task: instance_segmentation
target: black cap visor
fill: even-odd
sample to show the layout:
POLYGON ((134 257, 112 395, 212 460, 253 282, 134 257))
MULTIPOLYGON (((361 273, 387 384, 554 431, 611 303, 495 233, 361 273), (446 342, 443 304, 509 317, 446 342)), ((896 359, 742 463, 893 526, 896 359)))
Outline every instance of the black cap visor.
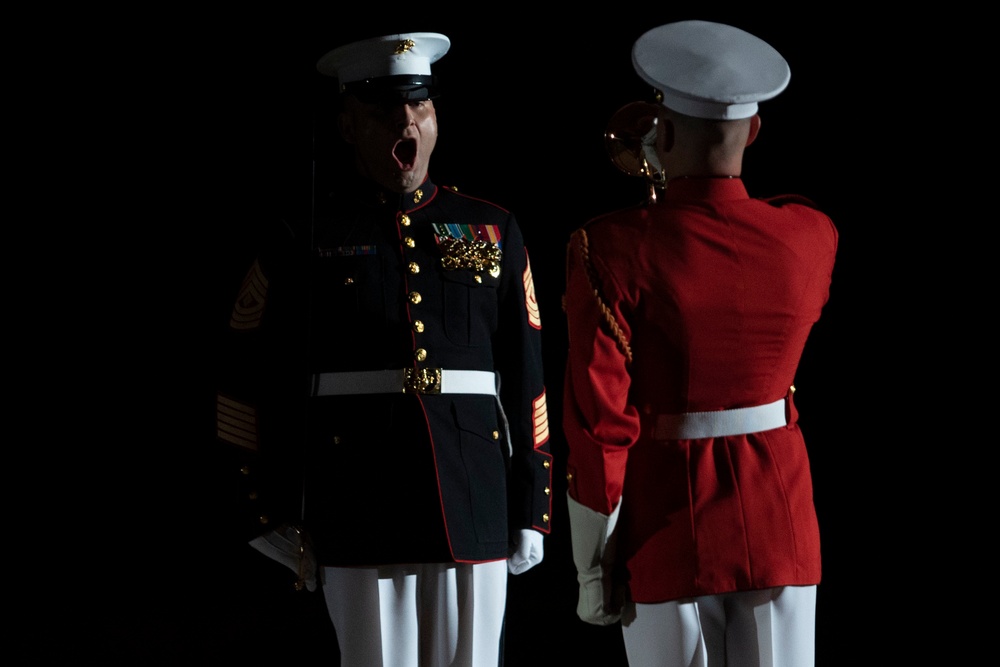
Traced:
POLYGON ((342 86, 342 93, 354 95, 362 102, 372 104, 408 103, 434 99, 440 95, 436 76, 430 75, 395 75, 351 82, 342 86))

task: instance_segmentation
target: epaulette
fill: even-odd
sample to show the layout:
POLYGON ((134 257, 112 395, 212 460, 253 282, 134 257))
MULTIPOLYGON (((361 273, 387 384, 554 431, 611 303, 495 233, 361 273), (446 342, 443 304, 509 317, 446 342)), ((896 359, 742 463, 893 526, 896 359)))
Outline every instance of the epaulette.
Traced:
POLYGON ((609 218, 612 218, 620 214, 649 207, 650 203, 649 200, 643 200, 632 204, 597 215, 591 218, 581 225, 580 229, 586 229, 609 218))
POLYGON ((762 199, 773 206, 779 207, 788 204, 794 203, 804 205, 816 209, 820 208, 810 199, 801 195, 791 194, 785 194, 762 199))

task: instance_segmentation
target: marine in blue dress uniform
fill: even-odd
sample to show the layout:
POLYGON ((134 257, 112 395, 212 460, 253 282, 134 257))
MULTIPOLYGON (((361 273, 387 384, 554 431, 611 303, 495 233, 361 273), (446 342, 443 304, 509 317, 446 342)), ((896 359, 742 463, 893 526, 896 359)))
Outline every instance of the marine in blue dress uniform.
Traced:
MULTIPOLYGON (((344 574, 369 570, 386 582, 412 575, 414 564, 435 564, 435 587, 458 570, 459 602, 433 598, 445 626, 458 619, 458 634, 432 649, 421 647, 430 622, 416 623, 412 643, 372 647, 392 632, 383 607, 381 638, 358 640, 357 664, 394 664, 390 651, 432 651, 446 664, 469 664, 498 648, 507 571, 517 574, 540 562, 551 515, 551 460, 541 350, 541 326, 528 253, 514 215, 499 206, 435 184, 426 173, 437 130, 432 101, 438 88, 429 66, 447 51, 450 41, 437 33, 410 33, 367 40, 336 49, 319 61, 319 71, 337 77, 346 100, 340 130, 356 150, 359 175, 332 184, 329 209, 318 216, 308 240, 277 224, 248 271, 231 314, 227 350, 233 360, 218 393, 217 436, 236 458, 232 470, 252 545, 296 571, 300 587, 323 583, 345 661, 351 656, 354 629, 345 619, 362 618, 382 592, 365 592, 361 574, 345 584, 344 574), (462 607, 462 581, 480 581, 471 568, 489 565, 492 604, 462 607), (474 649, 462 635, 483 618, 489 627, 474 649)), ((398 621, 404 637, 412 619, 398 621)))

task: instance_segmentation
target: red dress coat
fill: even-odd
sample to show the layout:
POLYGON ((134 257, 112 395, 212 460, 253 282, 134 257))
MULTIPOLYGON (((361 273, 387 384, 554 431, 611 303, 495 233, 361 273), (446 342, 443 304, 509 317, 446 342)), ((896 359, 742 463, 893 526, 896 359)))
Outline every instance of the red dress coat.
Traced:
POLYGON ((617 560, 634 602, 655 603, 695 596, 789 585, 816 585, 821 579, 820 542, 808 455, 790 398, 797 368, 808 335, 828 298, 839 233, 830 219, 802 197, 751 199, 739 178, 704 178, 672 180, 658 202, 599 216, 574 233, 568 245, 565 305, 570 343, 564 397, 564 428, 568 443, 569 496, 605 516, 622 500, 616 540, 617 560), (718 437, 657 441, 652 438, 657 415, 740 408, 770 403, 788 395, 788 426, 755 433, 718 437))

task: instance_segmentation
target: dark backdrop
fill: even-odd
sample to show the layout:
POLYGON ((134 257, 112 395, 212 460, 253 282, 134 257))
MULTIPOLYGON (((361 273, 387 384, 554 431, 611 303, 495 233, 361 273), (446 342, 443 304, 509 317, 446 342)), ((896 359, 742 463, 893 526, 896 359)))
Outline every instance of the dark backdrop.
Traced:
POLYGON ((555 475, 553 530, 542 565, 511 580, 506 649, 509 665, 624 665, 619 629, 588 626, 575 617, 576 585, 567 535, 561 405, 565 331, 561 307, 564 249, 569 233, 592 216, 642 199, 645 184, 616 170, 605 153, 603 130, 617 108, 650 93, 631 68, 630 46, 645 30, 670 21, 693 18, 730 22, 771 42, 790 62, 792 77, 786 92, 761 106, 762 132, 746 154, 743 177, 752 195, 805 194, 833 217, 842 236, 830 301, 805 350, 795 394, 813 465, 824 558, 817 613, 817 667, 850 663, 860 648, 878 665, 928 640, 868 644, 862 637, 879 633, 900 614, 895 569, 903 551, 895 458, 883 449, 889 425, 875 417, 881 383, 893 374, 898 340, 906 335, 897 295, 911 278, 895 251, 901 209, 889 196, 882 159, 894 140, 886 110, 897 104, 897 27, 823 9, 769 15, 755 11, 648 11, 633 17, 616 8, 555 20, 485 7, 482 16, 438 11, 399 21, 362 8, 360 20, 321 12, 219 16, 169 14, 130 19, 127 36, 112 29, 86 34, 79 48, 56 50, 64 85, 57 95, 81 144, 50 165, 53 182, 78 185, 94 206, 82 217, 67 185, 51 189, 67 208, 47 249, 70 249, 58 293, 78 297, 57 316, 52 358, 73 357, 72 373, 44 374, 39 403, 51 403, 53 386, 72 390, 71 410, 41 409, 36 425, 69 452, 54 466, 45 451, 24 481, 40 489, 27 504, 36 519, 24 540, 39 545, 30 576, 17 582, 30 601, 22 617, 26 664, 48 664, 57 656, 109 664, 256 664, 273 657, 296 663, 337 664, 334 635, 319 595, 291 592, 285 571, 234 540, 214 481, 212 348, 247 259, 247 232, 274 214, 308 221, 315 183, 341 159, 333 128, 331 81, 315 72, 315 62, 325 51, 348 41, 399 31, 442 31, 452 39, 451 50, 434 68, 446 86, 438 105, 440 136, 430 171, 434 179, 514 210, 529 245, 542 317, 555 475), (866 591, 875 589, 893 603, 887 608, 865 606, 866 591))

